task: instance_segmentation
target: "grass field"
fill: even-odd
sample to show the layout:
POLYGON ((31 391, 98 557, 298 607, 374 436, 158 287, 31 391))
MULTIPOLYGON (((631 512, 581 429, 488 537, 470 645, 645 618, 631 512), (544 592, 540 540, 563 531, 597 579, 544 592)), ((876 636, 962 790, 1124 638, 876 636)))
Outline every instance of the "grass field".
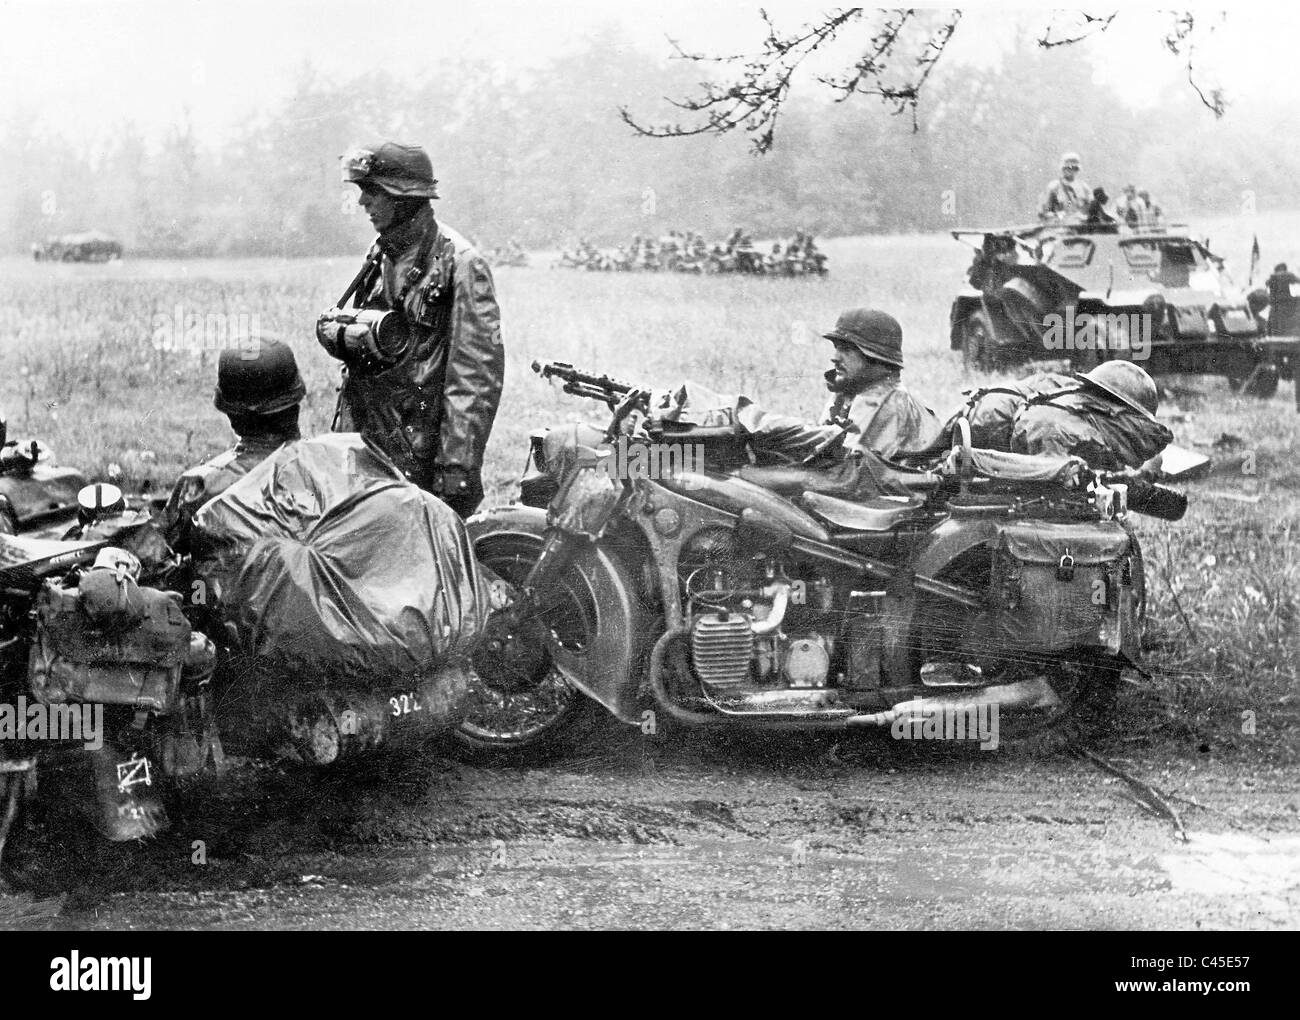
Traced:
MULTIPOLYGON (((968 263, 968 251, 945 235, 827 240, 832 275, 822 281, 586 273, 547 269, 549 258, 535 257, 534 268, 497 271, 508 359, 506 389, 484 472, 489 504, 509 501, 524 460, 527 431, 542 424, 593 417, 599 409, 542 384, 528 369, 534 359, 560 359, 631 381, 666 385, 690 378, 724 393, 744 393, 773 408, 814 415, 826 397, 821 380, 830 346, 818 337, 844 308, 870 303, 889 311, 904 324, 905 382, 943 414, 974 383, 946 342, 948 305, 968 263)), ((339 372, 312 337, 315 315, 334 301, 357 268, 354 260, 136 262, 91 266, 0 262, 0 401, 12 435, 45 439, 61 460, 98 475, 116 463, 128 482, 168 488, 180 470, 229 446, 226 422, 211 406, 216 349, 159 349, 158 337, 178 316, 259 316, 261 328, 279 330, 294 347, 308 385, 303 430, 309 434, 329 428, 339 372)), ((1188 485, 1192 509, 1177 525, 1137 518, 1149 565, 1151 649, 1158 676, 1149 692, 1131 697, 1117 740, 1169 739, 1189 753, 1238 753, 1293 761, 1297 752, 1296 662, 1300 658, 1297 589, 1300 579, 1300 471, 1292 461, 1300 426, 1288 382, 1268 402, 1235 397, 1220 380, 1201 380, 1178 390, 1164 405, 1179 444, 1214 455, 1211 474, 1188 485)), ((1244 277, 1251 236, 1258 233, 1266 268, 1299 254, 1300 216, 1197 224, 1244 277)))

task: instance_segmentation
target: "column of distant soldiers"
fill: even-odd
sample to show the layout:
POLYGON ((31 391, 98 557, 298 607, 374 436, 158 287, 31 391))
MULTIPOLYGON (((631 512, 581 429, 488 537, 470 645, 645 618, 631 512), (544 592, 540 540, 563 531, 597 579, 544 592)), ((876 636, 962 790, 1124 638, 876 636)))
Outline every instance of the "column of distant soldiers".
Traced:
POLYGON ((759 252, 748 232, 739 226, 723 241, 709 245, 701 233, 673 230, 659 238, 636 234, 629 245, 620 245, 611 251, 599 249, 585 239, 580 239, 575 251, 562 250, 555 266, 596 271, 651 271, 697 273, 739 273, 788 276, 825 275, 827 258, 818 248, 811 232, 799 231, 786 243, 774 242, 769 252, 759 252))

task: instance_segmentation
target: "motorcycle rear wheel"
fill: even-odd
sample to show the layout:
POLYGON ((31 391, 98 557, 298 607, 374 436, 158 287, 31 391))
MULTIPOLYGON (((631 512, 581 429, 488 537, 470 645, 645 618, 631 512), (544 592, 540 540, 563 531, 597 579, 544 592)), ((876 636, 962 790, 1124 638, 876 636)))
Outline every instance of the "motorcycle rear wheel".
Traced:
MULTIPOLYGON (((999 656, 992 641, 970 644, 975 611, 956 609, 950 602, 934 597, 925 597, 918 606, 912 628, 916 669, 927 660, 979 661, 990 687, 1041 678, 1050 686, 1058 704, 1050 707, 999 713, 998 750, 1032 756, 1047 756, 1084 744, 1101 735, 1112 721, 1123 666, 1111 657, 1089 649, 1035 657, 999 656)), ((981 590, 988 589, 993 555, 986 545, 968 551, 943 570, 940 578, 981 590)), ((979 701, 979 688, 970 688, 970 700, 979 701)), ((1142 571, 1139 551, 1136 569, 1142 571)))

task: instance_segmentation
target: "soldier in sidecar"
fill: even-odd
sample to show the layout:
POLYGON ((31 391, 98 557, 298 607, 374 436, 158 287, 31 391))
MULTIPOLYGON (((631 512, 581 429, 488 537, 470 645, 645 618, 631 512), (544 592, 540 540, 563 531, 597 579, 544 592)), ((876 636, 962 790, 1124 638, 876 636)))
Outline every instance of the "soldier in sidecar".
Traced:
POLYGON ((930 447, 938 437, 941 425, 934 413, 908 390, 900 380, 903 366, 901 325, 891 316, 877 309, 862 308, 845 311, 825 337, 834 345, 831 368, 825 373, 826 385, 833 395, 821 418, 822 424, 810 425, 801 419, 769 413, 750 403, 738 411, 738 423, 746 430, 756 454, 768 463, 808 464, 831 455, 840 448, 867 451, 884 460, 900 460, 930 447))

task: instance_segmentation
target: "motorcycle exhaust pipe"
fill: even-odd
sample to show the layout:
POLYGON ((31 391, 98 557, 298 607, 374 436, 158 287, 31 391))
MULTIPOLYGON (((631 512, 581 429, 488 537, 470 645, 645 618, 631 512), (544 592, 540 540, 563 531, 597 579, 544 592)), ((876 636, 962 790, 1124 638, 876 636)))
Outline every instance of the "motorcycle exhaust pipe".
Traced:
POLYGON ((657 704, 673 718, 689 725, 715 725, 726 718, 718 713, 693 711, 678 705, 671 699, 664 681, 664 662, 670 645, 687 637, 689 632, 684 626, 678 625, 666 631, 653 646, 648 667, 648 679, 657 704))
POLYGON ((1034 679, 976 689, 965 688, 948 695, 934 695, 899 703, 887 711, 851 716, 846 723, 852 727, 870 726, 879 727, 889 726, 899 717, 923 714, 928 711, 939 712, 964 713, 995 705, 1001 710, 1017 711, 1057 707, 1060 702, 1048 681, 1040 676, 1034 679))

